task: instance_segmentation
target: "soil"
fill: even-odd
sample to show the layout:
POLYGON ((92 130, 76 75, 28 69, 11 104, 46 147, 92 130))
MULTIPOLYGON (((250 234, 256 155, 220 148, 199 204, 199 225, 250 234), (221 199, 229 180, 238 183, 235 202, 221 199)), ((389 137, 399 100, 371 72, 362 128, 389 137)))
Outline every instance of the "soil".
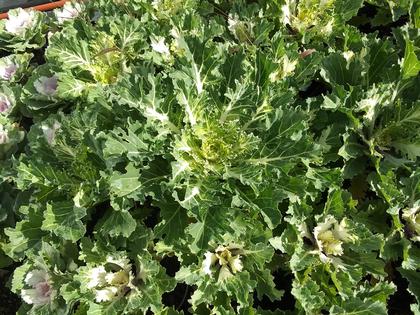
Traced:
POLYGON ((0 315, 15 315, 21 303, 20 298, 16 294, 12 293, 6 285, 11 272, 7 270, 0 269, 0 315))

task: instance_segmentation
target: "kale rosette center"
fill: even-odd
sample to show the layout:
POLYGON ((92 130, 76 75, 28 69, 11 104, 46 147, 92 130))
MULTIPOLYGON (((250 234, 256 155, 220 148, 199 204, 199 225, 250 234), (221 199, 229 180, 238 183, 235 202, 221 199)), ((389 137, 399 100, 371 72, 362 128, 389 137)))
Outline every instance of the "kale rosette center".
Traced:
POLYGON ((235 122, 221 124, 211 123, 194 126, 183 133, 175 147, 174 154, 178 161, 184 163, 188 163, 190 168, 200 172, 207 173, 222 174, 226 169, 239 163, 245 159, 251 156, 258 146, 259 139, 253 135, 245 132, 235 122))

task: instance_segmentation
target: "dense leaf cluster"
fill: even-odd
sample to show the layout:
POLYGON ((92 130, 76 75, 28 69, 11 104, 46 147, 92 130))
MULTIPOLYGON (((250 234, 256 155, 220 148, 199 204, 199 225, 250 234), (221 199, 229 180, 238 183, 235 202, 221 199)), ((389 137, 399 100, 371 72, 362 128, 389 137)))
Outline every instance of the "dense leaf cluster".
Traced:
POLYGON ((14 271, 10 281, 11 290, 23 299, 18 314, 184 314, 389 314, 403 314, 404 309, 395 311, 391 302, 395 294, 405 297, 413 314, 420 314, 420 75, 420 3, 412 0, 393 1, 387 0, 234 0, 99 0, 67 3, 64 8, 48 13, 14 9, 0 24, 0 192, 0 268, 14 271))

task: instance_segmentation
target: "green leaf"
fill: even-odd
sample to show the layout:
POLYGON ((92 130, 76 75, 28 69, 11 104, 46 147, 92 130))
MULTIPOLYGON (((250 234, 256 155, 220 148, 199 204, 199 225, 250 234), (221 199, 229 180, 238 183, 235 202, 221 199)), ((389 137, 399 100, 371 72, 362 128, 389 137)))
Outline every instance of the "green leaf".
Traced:
POLYGON ((196 253, 202 252, 208 248, 208 244, 211 239, 217 240, 221 240, 221 232, 233 232, 229 225, 229 220, 225 213, 229 210, 221 206, 217 207, 214 207, 204 210, 202 214, 199 217, 197 222, 189 225, 187 229, 188 233, 192 236, 194 240, 190 247, 193 252, 196 253))
POLYGON ((14 270, 13 276, 11 284, 11 291, 17 294, 19 293, 21 289, 23 289, 25 285, 24 281, 27 274, 31 268, 32 267, 30 264, 26 263, 18 267, 14 270))
POLYGON ((408 280, 409 284, 408 289, 410 293, 414 295, 418 303, 420 304, 420 275, 418 271, 414 270, 407 270, 402 268, 398 268, 398 270, 401 274, 402 276, 408 280))
POLYGON ((366 76, 367 85, 383 81, 394 81, 398 79, 399 68, 397 67, 398 61, 398 56, 396 50, 393 46, 391 41, 375 38, 368 37, 366 40, 368 40, 369 49, 368 70, 366 76))
POLYGON ((115 194, 118 197, 135 197, 138 193, 138 191, 142 184, 139 179, 140 177, 140 170, 131 163, 126 166, 126 172, 123 174, 117 171, 113 173, 109 180, 110 183, 111 193, 115 194))
POLYGON ((408 39, 406 39, 406 44, 403 62, 402 63, 402 77, 403 79, 407 79, 415 76, 419 73, 420 69, 420 62, 417 57, 415 53, 415 47, 413 43, 413 42, 408 39))
POLYGON ((59 79, 58 78, 59 81, 57 93, 60 98, 69 99, 74 99, 82 96, 86 89, 88 89, 88 84, 81 80, 79 80, 73 76, 66 73, 61 73, 57 75, 59 79))
POLYGON ((127 50, 138 44, 140 42, 142 42, 141 24, 139 20, 132 17, 128 15, 124 15, 119 17, 110 23, 111 25, 111 32, 117 35, 120 41, 119 45, 121 50, 127 50))
POLYGON ((185 234, 185 229, 188 225, 188 218, 187 211, 179 203, 174 200, 172 196, 166 195, 161 201, 157 201, 154 205, 160 209, 160 214, 162 221, 155 227, 154 232, 156 237, 164 239, 165 243, 172 244, 181 240, 185 234))
POLYGON ((281 236, 277 236, 270 239, 269 240, 270 245, 275 249, 279 250, 284 253, 286 253, 290 255, 292 254, 295 248, 295 244, 297 241, 297 236, 295 231, 290 224, 288 224, 282 233, 281 236))
POLYGON ((361 253, 353 253, 343 256, 343 261, 349 264, 354 265, 360 265, 364 270, 364 271, 375 275, 384 276, 387 274, 384 270, 385 265, 384 262, 377 258, 377 253, 373 252, 361 253))
POLYGON ((8 228, 4 229, 4 232, 9 239, 9 242, 3 245, 2 246, 3 251, 9 256, 16 260, 22 260, 28 252, 39 250, 41 245, 42 238, 48 233, 42 231, 41 227, 42 227, 43 216, 35 211, 30 209, 27 219, 22 220, 16 223, 15 228, 8 228))
POLYGON ((226 81, 224 85, 226 89, 229 88, 233 88, 237 85, 237 81, 245 74, 245 70, 243 66, 246 55, 241 51, 235 53, 228 56, 223 64, 220 69, 222 76, 226 81))
POLYGON ((297 161, 308 158, 313 158, 316 154, 318 150, 318 146, 311 142, 309 138, 305 136, 304 132, 307 128, 307 121, 309 118, 306 113, 298 109, 278 108, 275 113, 272 125, 264 132, 262 142, 264 145, 262 149, 255 154, 256 155, 248 160, 249 166, 257 165, 266 166, 269 168, 274 168, 286 171, 297 161))
POLYGON ((42 223, 42 230, 49 231, 66 240, 76 241, 83 237, 86 231, 85 224, 80 220, 86 216, 86 209, 82 208, 76 207, 73 202, 64 201, 62 202, 55 202, 47 204, 46 210, 44 213, 44 219, 42 223))
POLYGON ((61 32, 57 32, 50 39, 50 45, 47 50, 46 54, 48 59, 55 60, 61 64, 64 68, 69 69, 79 68, 85 70, 89 70, 92 62, 89 50, 88 43, 84 40, 77 39, 74 34, 68 35, 61 32))
POLYGON ((39 187, 38 197, 40 200, 49 198, 47 196, 55 191, 60 192, 64 191, 66 192, 77 188, 80 183, 66 172, 50 165, 46 162, 42 163, 33 159, 32 161, 21 161, 17 167, 18 174, 17 183, 18 188, 22 190, 26 190, 33 187, 35 188, 39 187))
POLYGON ((387 311, 386 304, 377 301, 367 300, 362 301, 361 299, 352 298, 341 306, 333 306, 330 310, 330 314, 335 315, 354 315, 358 314, 375 315, 384 315, 388 314, 387 311))
POLYGON ((102 304, 98 304, 91 302, 89 304, 89 308, 87 314, 98 315, 104 315, 102 314, 111 315, 117 315, 122 313, 124 306, 124 300, 125 299, 121 298, 120 299, 116 299, 108 303, 102 304))
POLYGON ((113 237, 122 236, 128 238, 135 230, 137 225, 136 221, 129 212, 124 210, 118 211, 113 210, 109 209, 106 214, 100 221, 96 227, 101 231, 102 234, 107 234, 113 237))
POLYGON ((411 306, 410 304, 410 309, 413 313, 415 315, 420 315, 420 304, 412 304, 411 306))
POLYGON ((363 6, 363 0, 345 1, 347 0, 339 0, 335 2, 335 11, 342 17, 344 21, 346 21, 350 20, 353 16, 357 15, 358 10, 363 6))
POLYGON ((406 197, 407 197, 408 203, 411 206, 413 206, 417 200, 420 200, 420 169, 416 169, 410 176, 411 177, 401 179, 401 183, 402 182, 404 186, 403 190, 406 197))
POLYGON ((287 195, 281 191, 271 187, 260 192, 256 198, 253 190, 247 190, 238 187, 237 189, 239 196, 237 197, 241 199, 240 204, 236 201, 236 205, 242 205, 246 207, 250 207, 263 215, 264 220, 267 224, 270 229, 273 229, 280 224, 282 216, 279 209, 279 204, 287 195))
POLYGON ((324 213, 327 214, 332 214, 332 215, 337 217, 341 217, 344 215, 345 207, 342 196, 342 191, 338 190, 330 190, 329 193, 327 201, 325 204, 324 209, 324 213))
POLYGON ((283 295, 284 292, 279 290, 275 288, 275 284, 273 280, 274 278, 271 274, 269 270, 264 270, 261 272, 256 272, 256 278, 257 284, 256 288, 258 299, 261 300, 264 295, 266 296, 272 301, 280 300, 283 295))
POLYGON ((373 286, 365 280, 365 284, 363 286, 361 285, 355 294, 357 294, 357 297, 363 300, 369 299, 373 301, 379 301, 383 303, 387 303, 387 301, 391 295, 395 293, 397 289, 396 285, 389 281, 379 282, 374 285, 373 286))
POLYGON ((336 53, 332 53, 325 58, 322 64, 321 74, 326 81, 334 85, 343 85, 346 89, 350 86, 358 86, 361 82, 361 67, 359 63, 352 61, 348 64, 346 60, 342 54, 336 53))
POLYGON ((151 152, 153 149, 153 145, 154 139, 152 134, 150 134, 145 130, 144 125, 139 122, 131 122, 130 119, 127 123, 127 131, 119 127, 111 131, 106 135, 106 139, 104 151, 104 156, 109 159, 114 159, 118 162, 122 155, 126 155, 129 160, 135 163, 140 163, 144 160, 151 158, 151 152))
POLYGON ((324 292, 320 291, 320 287, 315 282, 309 279, 302 283, 301 284, 296 281, 293 282, 293 287, 291 292, 296 299, 305 311, 310 314, 313 313, 317 313, 323 306, 325 302, 324 298, 325 296, 324 292))
POLYGON ((243 307, 248 306, 248 301, 250 297, 250 292, 252 292, 255 286, 255 281, 251 280, 248 272, 243 271, 231 277, 230 277, 221 283, 221 288, 226 291, 229 296, 233 296, 238 303, 243 307))

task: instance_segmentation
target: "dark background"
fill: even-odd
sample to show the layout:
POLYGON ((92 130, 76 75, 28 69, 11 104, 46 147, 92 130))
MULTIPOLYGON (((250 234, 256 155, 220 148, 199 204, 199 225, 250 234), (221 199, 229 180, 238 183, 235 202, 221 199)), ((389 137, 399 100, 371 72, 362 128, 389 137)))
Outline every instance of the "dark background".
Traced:
POLYGON ((38 5, 51 2, 56 2, 56 0, 0 0, 0 13, 2 13, 14 8, 21 7, 29 7, 38 5))

